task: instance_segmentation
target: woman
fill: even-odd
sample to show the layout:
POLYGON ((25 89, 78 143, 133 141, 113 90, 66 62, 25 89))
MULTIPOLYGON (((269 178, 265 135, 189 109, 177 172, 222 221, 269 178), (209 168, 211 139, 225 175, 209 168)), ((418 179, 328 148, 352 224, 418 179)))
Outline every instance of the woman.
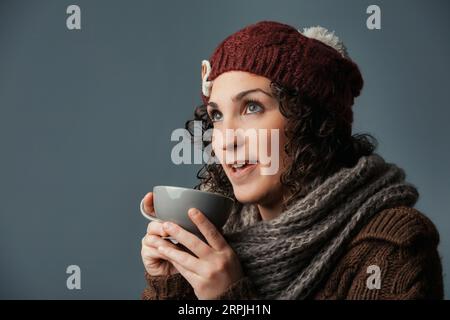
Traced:
MULTIPOLYGON (((189 216, 205 237, 205 242, 174 224, 151 222, 142 241, 142 257, 146 272, 147 285, 142 299, 400 299, 443 298, 441 262, 437 250, 439 236, 432 222, 413 207, 419 197, 416 188, 405 181, 405 171, 375 153, 375 140, 369 135, 352 135, 352 104, 362 89, 363 81, 357 65, 349 58, 344 46, 335 35, 320 27, 309 28, 301 32, 290 26, 272 21, 263 21, 246 27, 226 38, 202 66, 202 105, 196 109, 194 120, 188 121, 186 127, 192 132, 194 121, 202 121, 203 130, 213 129, 212 150, 221 163, 206 164, 201 171, 199 188, 233 197, 236 205, 222 231, 216 229, 195 207, 189 211, 189 216), (268 144, 271 162, 266 163, 249 147, 250 139, 217 139, 229 129, 268 129, 271 134, 280 132, 278 148, 268 144), (246 161, 243 167, 218 155, 237 153, 243 149, 246 161), (262 174, 276 159, 280 168, 273 174, 262 174), (179 242, 178 246, 164 240, 164 236, 171 236, 179 242)), ((153 213, 153 197, 150 192, 144 197, 145 211, 153 213)), ((259 141, 267 136, 258 132, 259 141)))

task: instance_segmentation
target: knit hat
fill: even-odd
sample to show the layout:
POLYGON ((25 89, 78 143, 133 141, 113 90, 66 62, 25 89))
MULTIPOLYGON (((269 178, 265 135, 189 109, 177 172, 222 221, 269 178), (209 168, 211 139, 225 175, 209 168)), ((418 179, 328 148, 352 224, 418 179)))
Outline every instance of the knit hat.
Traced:
POLYGON ((262 21, 246 27, 229 36, 218 45, 209 60, 202 60, 202 99, 206 105, 215 78, 225 72, 235 70, 248 72, 265 77, 285 87, 296 90, 310 101, 325 107, 341 115, 350 125, 353 121, 353 113, 351 109, 355 98, 359 95, 363 86, 363 80, 358 67, 348 56, 345 46, 333 33, 322 27, 314 27, 305 29, 301 32, 295 28, 288 25, 272 21, 262 21))

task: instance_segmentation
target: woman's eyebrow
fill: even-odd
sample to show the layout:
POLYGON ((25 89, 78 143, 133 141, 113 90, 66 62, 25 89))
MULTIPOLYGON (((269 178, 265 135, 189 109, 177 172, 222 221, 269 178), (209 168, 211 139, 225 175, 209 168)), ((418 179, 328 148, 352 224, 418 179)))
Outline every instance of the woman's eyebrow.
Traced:
POLYGON ((206 105, 206 106, 210 106, 213 110, 220 109, 219 107, 215 102, 209 101, 206 105))
POLYGON ((269 93, 260 88, 255 88, 257 89, 252 89, 244 91, 243 91, 239 93, 234 97, 232 99, 233 102, 236 102, 240 100, 245 96, 248 94, 255 92, 259 92, 263 93, 268 96, 272 98, 274 97, 269 93))
MULTIPOLYGON (((256 92, 260 92, 272 98, 274 97, 269 93, 260 88, 256 88, 254 89, 246 90, 239 93, 235 95, 232 99, 233 102, 237 102, 241 100, 242 100, 242 98, 251 93, 256 92)), ((208 105, 210 106, 214 109, 219 109, 219 106, 214 102, 211 101, 207 103, 207 107, 208 105)))

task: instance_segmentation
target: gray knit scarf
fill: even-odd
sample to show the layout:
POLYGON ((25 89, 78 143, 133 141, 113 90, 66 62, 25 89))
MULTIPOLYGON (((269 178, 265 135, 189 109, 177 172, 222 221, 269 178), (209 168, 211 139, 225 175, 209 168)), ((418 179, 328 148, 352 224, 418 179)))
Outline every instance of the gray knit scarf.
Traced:
POLYGON ((240 259, 244 272, 251 280, 261 299, 304 299, 313 291, 342 252, 346 243, 369 219, 382 210, 402 205, 411 207, 417 202, 418 192, 414 186, 404 181, 405 172, 394 164, 386 163, 378 153, 360 158, 355 167, 342 169, 320 183, 305 196, 293 203, 275 219, 268 221, 262 221, 256 205, 248 204, 240 204, 239 209, 233 210, 223 229, 225 237, 240 259))

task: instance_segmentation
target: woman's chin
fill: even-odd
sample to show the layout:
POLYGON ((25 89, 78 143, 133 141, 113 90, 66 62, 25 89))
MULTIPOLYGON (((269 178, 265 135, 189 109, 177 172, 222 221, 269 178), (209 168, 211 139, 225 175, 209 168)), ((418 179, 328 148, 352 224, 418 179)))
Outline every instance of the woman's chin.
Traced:
POLYGON ((237 200, 242 203, 258 203, 261 201, 265 194, 264 190, 260 187, 252 185, 254 184, 251 184, 247 185, 233 186, 233 188, 234 194, 237 200))

